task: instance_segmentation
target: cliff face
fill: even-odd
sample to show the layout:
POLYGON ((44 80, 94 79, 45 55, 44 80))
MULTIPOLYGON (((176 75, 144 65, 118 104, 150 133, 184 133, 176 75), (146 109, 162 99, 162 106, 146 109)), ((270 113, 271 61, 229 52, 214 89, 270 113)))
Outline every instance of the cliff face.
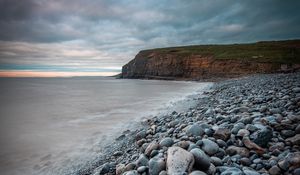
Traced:
POLYGON ((146 50, 138 53, 134 59, 122 67, 122 78, 142 78, 165 79, 177 79, 193 80, 217 78, 228 78, 257 73, 269 73, 292 70, 299 68, 300 64, 257 61, 253 61, 245 59, 217 59, 211 54, 204 55, 191 53, 187 54, 178 53, 178 50, 160 51, 162 50, 146 50))

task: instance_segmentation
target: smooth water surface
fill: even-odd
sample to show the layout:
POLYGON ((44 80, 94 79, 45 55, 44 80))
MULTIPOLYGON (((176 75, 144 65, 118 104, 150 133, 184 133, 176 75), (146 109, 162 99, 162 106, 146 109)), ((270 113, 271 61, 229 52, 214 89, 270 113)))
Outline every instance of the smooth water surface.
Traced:
POLYGON ((105 77, 76 77, 72 78, 0 78, 0 97, 1 101, 0 110, 0 171, 2 175, 57 174, 66 174, 66 172, 72 172, 72 166, 76 167, 88 160, 101 153, 101 145, 108 143, 118 134, 129 127, 133 124, 140 121, 142 117, 153 115, 176 101, 185 97, 189 94, 202 90, 211 86, 211 83, 182 82, 172 81, 144 80, 135 80, 117 79, 105 77))

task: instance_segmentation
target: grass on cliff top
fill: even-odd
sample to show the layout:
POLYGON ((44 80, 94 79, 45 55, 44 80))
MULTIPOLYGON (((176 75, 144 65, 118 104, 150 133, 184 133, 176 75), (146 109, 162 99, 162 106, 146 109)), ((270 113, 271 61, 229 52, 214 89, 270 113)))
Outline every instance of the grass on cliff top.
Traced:
POLYGON ((153 51, 164 53, 177 54, 180 56, 196 55, 207 56, 212 56, 216 59, 236 59, 248 61, 265 62, 290 63, 300 63, 300 40, 286 40, 284 41, 264 41, 255 43, 245 44, 239 44, 217 45, 203 45, 185 46, 179 47, 161 48, 149 50, 145 50, 144 52, 153 51))

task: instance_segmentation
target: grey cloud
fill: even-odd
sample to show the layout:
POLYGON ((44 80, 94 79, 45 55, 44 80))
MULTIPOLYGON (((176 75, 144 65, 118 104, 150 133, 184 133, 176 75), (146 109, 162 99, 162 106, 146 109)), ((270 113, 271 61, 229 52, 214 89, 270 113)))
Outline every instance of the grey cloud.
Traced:
POLYGON ((14 0, 0 0, 0 39, 1 43, 0 56, 0 62, 26 63, 47 64, 74 64, 91 65, 120 66, 134 57, 135 53, 142 49, 181 45, 219 43, 250 42, 261 40, 270 40, 299 38, 300 18, 298 10, 300 6, 300 1, 264 0, 247 0, 243 1, 229 0, 224 1, 214 0, 157 0, 149 1, 127 0, 26 0, 19 1, 14 0), (71 53, 75 48, 82 52, 82 56, 66 55, 65 51, 71 53), (31 50, 17 50, 22 45, 31 50), (96 56, 92 56, 83 50, 92 51, 96 56))

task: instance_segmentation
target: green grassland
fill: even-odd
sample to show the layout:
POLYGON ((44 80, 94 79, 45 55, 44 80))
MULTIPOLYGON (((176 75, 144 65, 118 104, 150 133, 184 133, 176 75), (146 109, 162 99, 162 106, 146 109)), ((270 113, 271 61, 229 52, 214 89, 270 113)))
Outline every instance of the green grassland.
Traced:
POLYGON ((255 43, 239 44, 214 45, 199 45, 176 47, 164 48, 160 48, 148 50, 144 52, 152 52, 154 51, 163 53, 178 54, 178 56, 198 55, 205 56, 211 56, 216 59, 236 59, 248 61, 263 62, 289 63, 300 63, 300 40, 287 40, 283 41, 263 41, 255 43))

